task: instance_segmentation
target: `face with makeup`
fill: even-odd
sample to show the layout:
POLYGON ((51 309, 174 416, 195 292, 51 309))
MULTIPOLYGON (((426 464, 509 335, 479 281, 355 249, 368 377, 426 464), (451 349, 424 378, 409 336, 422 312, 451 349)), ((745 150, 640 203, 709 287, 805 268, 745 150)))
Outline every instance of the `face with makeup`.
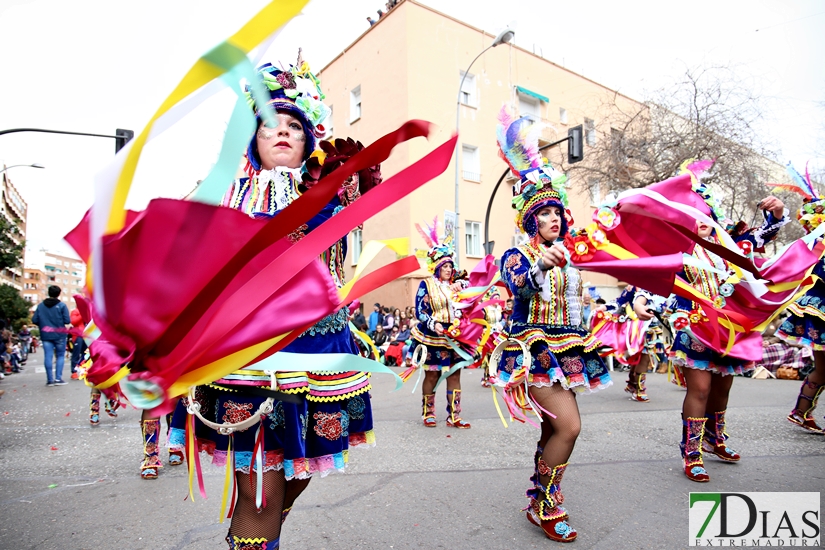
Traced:
POLYGON ((448 262, 441 266, 439 270, 438 279, 444 281, 449 281, 452 276, 454 268, 452 263, 448 262))
POLYGON ((560 208, 556 206, 545 206, 536 212, 536 224, 538 229, 538 233, 543 240, 547 242, 554 242, 560 235, 562 224, 562 213, 560 208))
POLYGON ((697 228, 697 232, 698 236, 704 239, 710 236, 713 231, 712 227, 702 222, 698 222, 697 228))
POLYGON ((275 115, 275 127, 268 127, 262 120, 259 126, 256 137, 257 146, 262 168, 266 170, 270 170, 276 167, 299 168, 303 162, 303 155, 307 137, 300 120, 290 114, 278 111, 275 115))

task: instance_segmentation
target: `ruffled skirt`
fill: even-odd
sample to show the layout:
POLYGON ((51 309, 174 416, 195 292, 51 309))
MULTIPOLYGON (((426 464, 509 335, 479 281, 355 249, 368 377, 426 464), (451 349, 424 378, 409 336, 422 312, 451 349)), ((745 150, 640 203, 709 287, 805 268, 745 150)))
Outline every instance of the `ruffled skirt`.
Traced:
MULTIPOLYGON (((564 388, 580 393, 590 393, 609 387, 612 383, 609 372, 603 361, 596 351, 600 344, 590 333, 578 327, 568 326, 515 324, 512 329, 509 338, 524 342, 529 348, 532 359, 527 383, 532 386, 549 386, 559 382, 564 388)), ((508 383, 514 371, 522 367, 524 358, 520 347, 514 343, 507 346, 502 354, 498 368, 500 381, 508 383)))
POLYGON ((678 331, 675 336, 669 355, 670 360, 679 367, 703 370, 722 375, 740 375, 754 370, 755 366, 754 362, 730 356, 723 356, 704 344, 693 338, 684 331, 678 331))
POLYGON ((788 343, 807 346, 816 351, 825 351, 825 282, 818 280, 810 290, 787 308, 790 315, 783 323, 777 331, 776 336, 788 343))
MULTIPOLYGON (((247 429, 227 436, 209 428, 196 419, 196 431, 198 450, 209 454, 214 465, 224 467, 228 460, 234 460, 234 469, 239 472, 257 471, 253 455, 258 429, 263 432, 263 471, 283 470, 287 479, 306 478, 319 473, 322 477, 334 471, 343 471, 348 461, 348 448, 363 445, 374 445, 373 422, 369 392, 342 400, 330 402, 310 401, 301 393, 301 403, 275 401, 273 410, 258 423, 247 429), (229 452, 232 438, 232 457, 229 452)), ((253 415, 265 398, 233 391, 229 392, 212 387, 197 387, 196 398, 201 405, 201 415, 216 423, 228 422, 237 423, 253 415)), ((183 450, 185 445, 185 426, 180 426, 183 414, 174 414, 169 442, 170 449, 183 450)))
POLYGON ((423 367, 424 371, 440 371, 445 368, 449 368, 463 360, 453 348, 449 346, 446 338, 424 328, 423 330, 418 328, 413 331, 412 340, 412 350, 414 354, 416 347, 422 344, 426 346, 427 351, 423 367))

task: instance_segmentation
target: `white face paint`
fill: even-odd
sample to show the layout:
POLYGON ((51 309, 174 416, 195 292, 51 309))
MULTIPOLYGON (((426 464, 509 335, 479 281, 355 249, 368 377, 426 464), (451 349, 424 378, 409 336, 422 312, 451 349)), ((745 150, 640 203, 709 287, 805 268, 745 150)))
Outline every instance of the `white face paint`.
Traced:
POLYGON ((697 234, 702 238, 706 238, 710 236, 713 231, 712 227, 702 222, 698 222, 697 230, 697 234))
POLYGON ((535 214, 538 233, 544 241, 553 242, 559 237, 562 225, 562 217, 561 208, 554 206, 547 206, 542 208, 535 214))
POLYGON ((295 117, 287 113, 278 112, 275 116, 276 126, 272 128, 265 126, 262 122, 256 134, 257 146, 262 168, 268 170, 281 166, 289 168, 298 168, 302 165, 304 149, 307 138, 300 121, 295 117))

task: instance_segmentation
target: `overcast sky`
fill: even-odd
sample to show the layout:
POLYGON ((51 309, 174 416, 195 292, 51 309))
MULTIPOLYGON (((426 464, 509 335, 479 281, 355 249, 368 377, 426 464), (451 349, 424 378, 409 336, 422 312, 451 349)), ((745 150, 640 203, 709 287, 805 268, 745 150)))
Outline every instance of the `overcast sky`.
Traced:
MULTIPOLYGON (((509 23, 515 27, 517 44, 634 98, 676 81, 688 66, 734 65, 743 85, 755 88, 767 101, 765 138, 778 144, 783 158, 803 167, 808 160, 825 169, 825 1, 742 0, 685 2, 592 0, 581 2, 458 0, 422 0, 427 5, 495 34, 509 23)), ((31 127, 109 134, 119 127, 139 131, 185 72, 200 55, 233 33, 267 2, 263 0, 144 0, 140 2, 101 0, 0 0, 0 129, 31 127)), ((42 163, 47 169, 15 168, 8 173, 29 205, 28 242, 34 248, 70 251, 60 238, 75 225, 92 202, 92 181, 96 172, 113 158, 114 140, 41 134, 0 135, 0 161, 8 165, 42 163)), ((214 97, 187 120, 150 144, 141 160, 130 205, 139 208, 152 196, 182 196, 205 176, 218 151, 222 131, 234 98, 229 93, 214 97)), ((368 28, 366 18, 385 2, 358 0, 315 0, 277 38, 264 60, 293 62, 298 45, 316 72, 368 28)))

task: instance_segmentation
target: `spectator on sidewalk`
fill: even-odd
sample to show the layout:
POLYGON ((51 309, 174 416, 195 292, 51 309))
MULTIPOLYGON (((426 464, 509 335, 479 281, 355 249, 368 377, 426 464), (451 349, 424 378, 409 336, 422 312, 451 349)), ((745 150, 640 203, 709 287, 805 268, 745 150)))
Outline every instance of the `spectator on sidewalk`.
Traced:
POLYGON ((68 307, 58 299, 61 292, 60 287, 52 285, 48 289, 49 297, 37 306, 32 320, 39 328, 45 356, 44 362, 47 376, 47 386, 63 385, 67 383, 61 379, 65 359, 67 336, 68 332, 66 325, 70 323, 70 318, 68 307))
POLYGON ((383 328, 385 333, 389 334, 395 324, 395 319, 389 307, 384 307, 383 310, 384 315, 383 320, 383 328))
POLYGON ((370 314, 369 318, 368 327, 368 334, 371 338, 375 334, 377 326, 382 325, 383 321, 383 316, 381 312, 381 307, 379 303, 374 303, 374 311, 370 314))

